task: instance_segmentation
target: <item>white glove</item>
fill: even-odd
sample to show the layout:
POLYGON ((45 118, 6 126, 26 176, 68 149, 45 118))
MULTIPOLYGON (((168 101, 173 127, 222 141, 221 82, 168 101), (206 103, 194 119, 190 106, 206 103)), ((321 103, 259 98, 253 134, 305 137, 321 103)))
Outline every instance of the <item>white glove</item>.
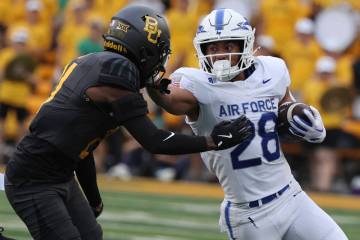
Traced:
POLYGON ((292 121, 290 121, 290 126, 289 130, 292 134, 302 138, 306 140, 307 142, 316 143, 321 143, 324 139, 326 135, 326 130, 322 121, 320 114, 317 109, 311 106, 312 114, 309 110, 305 109, 303 113, 307 116, 310 121, 310 123, 302 119, 298 116, 296 115, 294 116, 292 121))

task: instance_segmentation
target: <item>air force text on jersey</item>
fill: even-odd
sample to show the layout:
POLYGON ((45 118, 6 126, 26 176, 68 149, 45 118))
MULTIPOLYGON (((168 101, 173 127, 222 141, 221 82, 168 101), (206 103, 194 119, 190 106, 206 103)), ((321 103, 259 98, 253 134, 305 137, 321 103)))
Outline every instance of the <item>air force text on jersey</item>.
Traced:
POLYGON ((278 107, 278 100, 273 97, 271 98, 267 98, 255 101, 244 102, 237 104, 225 104, 220 105, 219 112, 219 116, 221 117, 230 116, 234 116, 238 115, 245 114, 248 112, 263 112, 276 111, 278 107))

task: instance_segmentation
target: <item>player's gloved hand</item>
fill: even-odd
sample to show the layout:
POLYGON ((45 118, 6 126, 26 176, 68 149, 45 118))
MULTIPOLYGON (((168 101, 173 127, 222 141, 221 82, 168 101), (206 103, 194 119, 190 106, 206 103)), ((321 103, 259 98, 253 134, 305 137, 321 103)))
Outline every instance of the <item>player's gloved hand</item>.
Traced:
POLYGON ((294 116, 292 121, 290 121, 290 126, 289 130, 292 134, 302 138, 308 142, 315 143, 321 143, 324 139, 326 135, 326 130, 322 121, 320 114, 317 109, 311 106, 310 105, 311 111, 311 112, 305 108, 304 112, 307 117, 308 117, 309 121, 307 120, 302 119, 298 116, 296 115, 294 116))
POLYGON ((91 208, 94 214, 95 218, 99 217, 100 216, 102 212, 104 207, 103 203, 102 201, 99 205, 94 207, 95 206, 91 206, 91 208))
POLYGON ((230 121, 223 121, 217 124, 212 131, 211 136, 216 146, 217 146, 215 150, 221 150, 226 149, 241 143, 248 138, 251 134, 252 128, 250 120, 244 115, 243 115, 238 118, 234 120, 230 121))
POLYGON ((171 83, 171 80, 166 78, 162 78, 161 80, 157 82, 154 86, 154 88, 159 90, 160 93, 165 94, 170 94, 170 89, 169 91, 168 87, 171 83))

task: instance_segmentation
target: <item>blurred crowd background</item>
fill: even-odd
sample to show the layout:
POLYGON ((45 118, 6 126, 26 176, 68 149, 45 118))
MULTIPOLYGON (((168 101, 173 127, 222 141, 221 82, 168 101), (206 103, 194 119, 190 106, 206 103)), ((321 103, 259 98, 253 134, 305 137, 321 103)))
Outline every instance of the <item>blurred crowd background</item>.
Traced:
MULTIPOLYGON (((29 123, 41 104, 46 99, 57 82, 64 66, 75 57, 93 52, 102 51, 102 36, 112 16, 121 8, 129 4, 142 4, 158 10, 166 15, 171 30, 172 53, 167 68, 169 74, 181 66, 199 67, 192 42, 200 19, 213 9, 226 7, 236 10, 246 17, 256 29, 256 54, 282 57, 287 63, 292 80, 291 89, 298 101, 305 102, 314 106, 320 110, 328 133, 325 143, 313 145, 283 141, 283 148, 296 176, 306 189, 318 191, 360 194, 360 26, 360 0, 177 0, 0 0, 0 164, 6 164, 14 149, 15 144, 26 132, 29 123)), ((152 155, 144 149, 123 129, 105 140, 95 152, 97 170, 102 173, 128 180, 135 176, 153 177, 163 181, 181 180, 215 182, 214 176, 209 175, 201 161, 199 154, 176 156, 152 155)), ((148 100, 150 115, 157 126, 175 131, 191 134, 191 130, 186 125, 183 117, 177 117, 165 112, 148 100)))

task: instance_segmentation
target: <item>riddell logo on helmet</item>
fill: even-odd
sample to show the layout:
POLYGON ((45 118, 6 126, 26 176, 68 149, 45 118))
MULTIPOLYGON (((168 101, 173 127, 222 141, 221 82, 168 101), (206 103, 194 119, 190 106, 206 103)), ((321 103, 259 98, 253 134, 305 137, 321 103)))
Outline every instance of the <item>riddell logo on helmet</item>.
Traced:
POLYGON ((126 48, 123 45, 114 43, 115 42, 110 41, 106 40, 108 41, 105 41, 104 46, 107 48, 113 49, 118 52, 122 53, 126 53, 128 52, 126 48))

